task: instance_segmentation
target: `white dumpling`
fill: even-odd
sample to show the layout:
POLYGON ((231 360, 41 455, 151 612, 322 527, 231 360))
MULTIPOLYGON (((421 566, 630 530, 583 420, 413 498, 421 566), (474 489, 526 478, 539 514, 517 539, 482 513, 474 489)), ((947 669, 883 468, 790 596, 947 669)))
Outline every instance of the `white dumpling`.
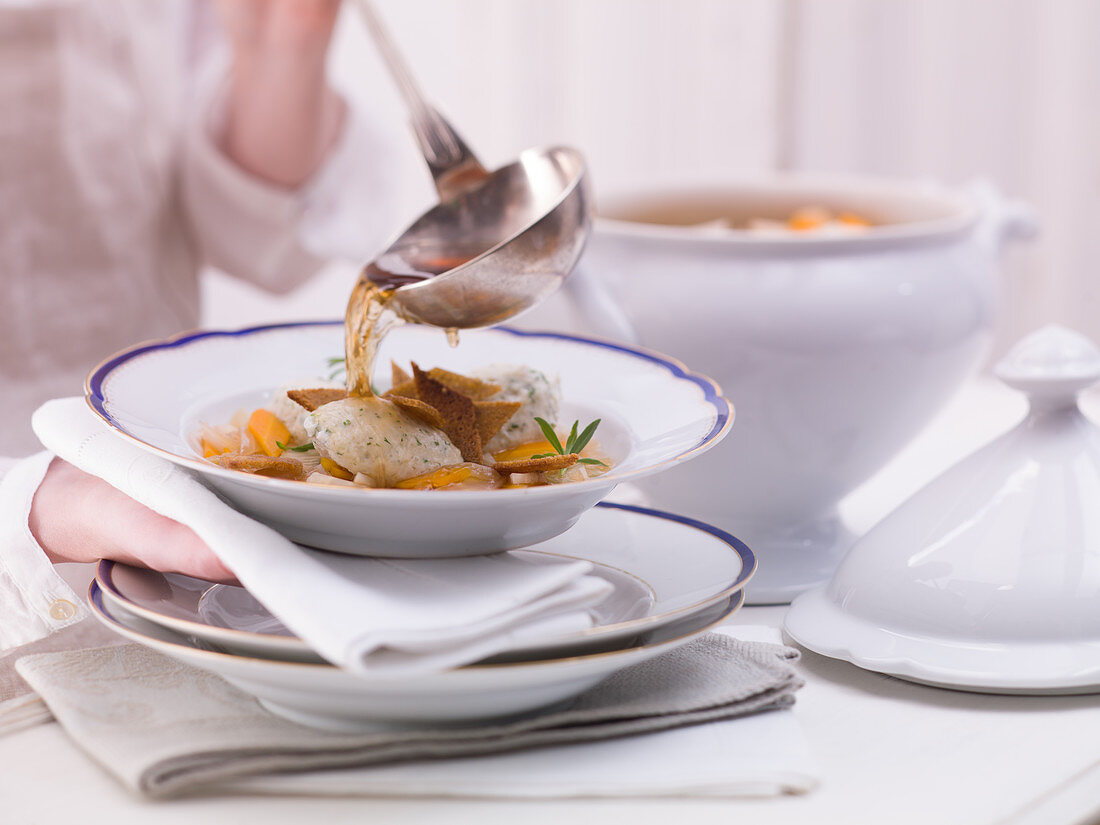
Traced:
POLYGON ((291 434, 293 444, 298 445, 306 443, 309 439, 303 423, 310 413, 287 396, 287 390, 326 388, 342 388, 344 383, 320 379, 306 379, 304 380, 285 383, 276 390, 266 405, 267 409, 283 422, 291 434))
POLYGON ((535 418, 539 417, 556 426, 559 414, 561 390, 558 376, 550 377, 540 371, 523 365, 503 364, 493 364, 473 371, 472 376, 502 386, 501 390, 488 400, 521 402, 522 406, 485 445, 486 452, 494 453, 523 444, 543 440, 544 436, 535 418))
POLYGON ((326 404, 309 414, 304 423, 306 434, 320 453, 353 473, 361 474, 372 487, 390 487, 403 480, 462 462, 461 454, 444 433, 411 417, 391 402, 381 398, 352 397, 326 404))

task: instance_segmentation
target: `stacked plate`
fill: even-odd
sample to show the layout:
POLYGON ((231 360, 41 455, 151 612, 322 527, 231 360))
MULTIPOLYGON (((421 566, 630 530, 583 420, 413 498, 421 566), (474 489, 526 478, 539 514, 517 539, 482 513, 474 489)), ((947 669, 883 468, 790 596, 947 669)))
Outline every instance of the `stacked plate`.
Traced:
MULTIPOLYGON (((409 677, 356 675, 323 661, 243 589, 103 562, 88 597, 97 616, 116 632, 179 660, 212 671, 255 696, 273 712, 305 723, 352 730, 385 722, 467 722, 528 712, 568 699, 615 672, 687 642, 729 617, 743 602, 742 588, 756 567, 752 552, 733 536, 693 520, 625 505, 596 505, 622 481, 656 472, 704 453, 729 432, 733 410, 714 382, 659 354, 584 338, 498 329, 464 332, 462 346, 451 351, 437 330, 403 327, 388 335, 381 356, 464 372, 504 359, 560 376, 563 398, 560 422, 602 420, 596 437, 612 469, 590 480, 513 490, 438 492, 352 489, 262 477, 220 468, 196 455, 192 436, 199 421, 226 421, 236 408, 260 406, 282 382, 323 372, 326 359, 342 351, 342 323, 305 323, 223 332, 201 332, 133 348, 108 359, 88 378, 87 401, 104 422, 130 443, 191 471, 235 509, 308 547, 376 557, 433 558, 510 551, 533 563, 564 558, 589 561, 612 595, 594 607, 589 630, 548 637, 470 665, 409 677)), ((163 481, 162 472, 136 460, 128 478, 145 467, 139 488, 163 481)))
POLYGON ((612 594, 595 608, 593 627, 505 653, 476 664, 412 678, 365 678, 325 663, 242 588, 211 583, 176 574, 164 574, 103 561, 88 596, 95 614, 116 632, 180 661, 214 672, 253 695, 276 714, 312 725, 345 730, 368 728, 380 722, 461 722, 518 714, 567 700, 614 672, 684 644, 732 615, 742 605, 744 585, 756 568, 755 557, 743 543, 720 530, 681 517, 642 508, 603 503, 588 513, 567 533, 518 553, 532 557, 588 559, 594 566, 594 573, 613 584, 612 594))

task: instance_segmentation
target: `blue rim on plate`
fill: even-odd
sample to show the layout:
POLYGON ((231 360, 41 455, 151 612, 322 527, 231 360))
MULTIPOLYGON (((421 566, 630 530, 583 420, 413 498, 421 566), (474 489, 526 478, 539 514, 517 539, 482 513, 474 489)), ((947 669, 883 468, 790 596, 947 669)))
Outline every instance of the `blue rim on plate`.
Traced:
POLYGON ((728 532, 708 523, 689 517, 653 508, 613 502, 603 501, 596 503, 596 507, 615 509, 661 518, 688 526, 709 534, 732 547, 742 560, 742 569, 733 583, 727 590, 731 592, 742 587, 755 573, 758 563, 755 553, 742 541, 728 532))
MULTIPOLYGON (((218 337, 241 337, 276 330, 310 327, 328 327, 343 326, 343 320, 287 322, 254 326, 233 330, 201 330, 185 332, 170 338, 144 342, 123 350, 108 358, 93 369, 85 383, 86 402, 108 425, 129 436, 126 427, 107 410, 103 390, 104 383, 115 370, 138 356, 158 350, 174 349, 205 338, 218 337)), ((733 410, 729 400, 722 395, 720 386, 707 376, 694 372, 678 360, 650 350, 597 338, 554 332, 521 330, 500 325, 490 330, 522 337, 570 341, 620 352, 662 366, 676 377, 693 383, 702 390, 705 402, 715 409, 715 421, 710 431, 681 455, 688 455, 715 440, 732 424, 733 410)))

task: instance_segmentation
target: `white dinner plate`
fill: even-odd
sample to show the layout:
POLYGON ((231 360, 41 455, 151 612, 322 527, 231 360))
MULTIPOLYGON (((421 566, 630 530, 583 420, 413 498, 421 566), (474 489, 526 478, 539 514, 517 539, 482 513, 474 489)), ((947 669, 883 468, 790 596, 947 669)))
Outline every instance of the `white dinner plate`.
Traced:
MULTIPOLYGON (((727 599, 744 586, 757 566, 753 552, 738 539, 714 527, 671 514, 625 505, 602 503, 584 515, 570 531, 527 550, 513 551, 533 561, 567 558, 585 559, 595 565, 594 573, 614 585, 613 595, 595 607, 592 628, 507 651, 510 658, 573 654, 614 648, 658 627, 727 599)), ((220 585, 178 574, 165 574, 104 560, 99 566, 96 577, 108 606, 118 606, 149 621, 237 654, 298 661, 320 661, 316 653, 288 630, 244 588, 220 585)))
POLYGON ((563 398, 559 429, 601 418, 595 440, 612 465, 607 473, 586 481, 510 490, 428 492, 393 489, 363 489, 289 481, 223 469, 198 456, 193 437, 201 422, 227 422, 236 410, 264 405, 275 388, 288 381, 326 374, 326 360, 343 354, 343 322, 313 322, 256 327, 233 331, 202 331, 137 346, 114 355, 90 373, 85 391, 89 405, 110 427, 142 447, 195 472, 239 510, 276 529, 294 541, 315 547, 365 555, 408 558, 474 555, 528 546, 562 533, 621 482, 677 465, 711 448, 728 433, 733 410, 713 381, 662 355, 609 342, 553 333, 535 333, 504 328, 464 331, 458 348, 450 348, 442 331, 413 325, 396 329, 385 338, 377 363, 388 366, 390 359, 464 372, 499 362, 523 364, 560 376, 563 398))
POLYGON ((235 655, 205 649, 203 643, 104 603, 98 582, 92 581, 87 598, 96 618, 123 636, 184 663, 215 673, 256 698, 271 712, 299 723, 333 730, 356 731, 375 729, 380 723, 469 723, 524 714, 568 700, 618 671, 685 644, 729 617, 743 603, 742 589, 726 600, 648 633, 637 645, 609 652, 515 663, 485 663, 413 677, 363 677, 330 665, 281 661, 235 655))

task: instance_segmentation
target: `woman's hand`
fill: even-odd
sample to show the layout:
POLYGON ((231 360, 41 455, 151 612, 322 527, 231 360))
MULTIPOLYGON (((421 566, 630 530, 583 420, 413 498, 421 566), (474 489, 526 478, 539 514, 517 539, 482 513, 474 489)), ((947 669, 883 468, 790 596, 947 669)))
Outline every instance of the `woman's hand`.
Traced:
POLYGON ((105 558, 166 572, 176 572, 212 581, 234 582, 236 578, 190 528, 156 513, 120 492, 103 480, 85 473, 55 457, 34 497, 29 522, 32 533, 53 562, 92 562, 105 558))
POLYGON ((223 149, 229 158, 246 171, 269 182, 290 188, 303 184, 321 164, 340 131, 345 109, 343 102, 327 85, 324 66, 341 0, 218 0, 218 15, 233 52, 223 149))

